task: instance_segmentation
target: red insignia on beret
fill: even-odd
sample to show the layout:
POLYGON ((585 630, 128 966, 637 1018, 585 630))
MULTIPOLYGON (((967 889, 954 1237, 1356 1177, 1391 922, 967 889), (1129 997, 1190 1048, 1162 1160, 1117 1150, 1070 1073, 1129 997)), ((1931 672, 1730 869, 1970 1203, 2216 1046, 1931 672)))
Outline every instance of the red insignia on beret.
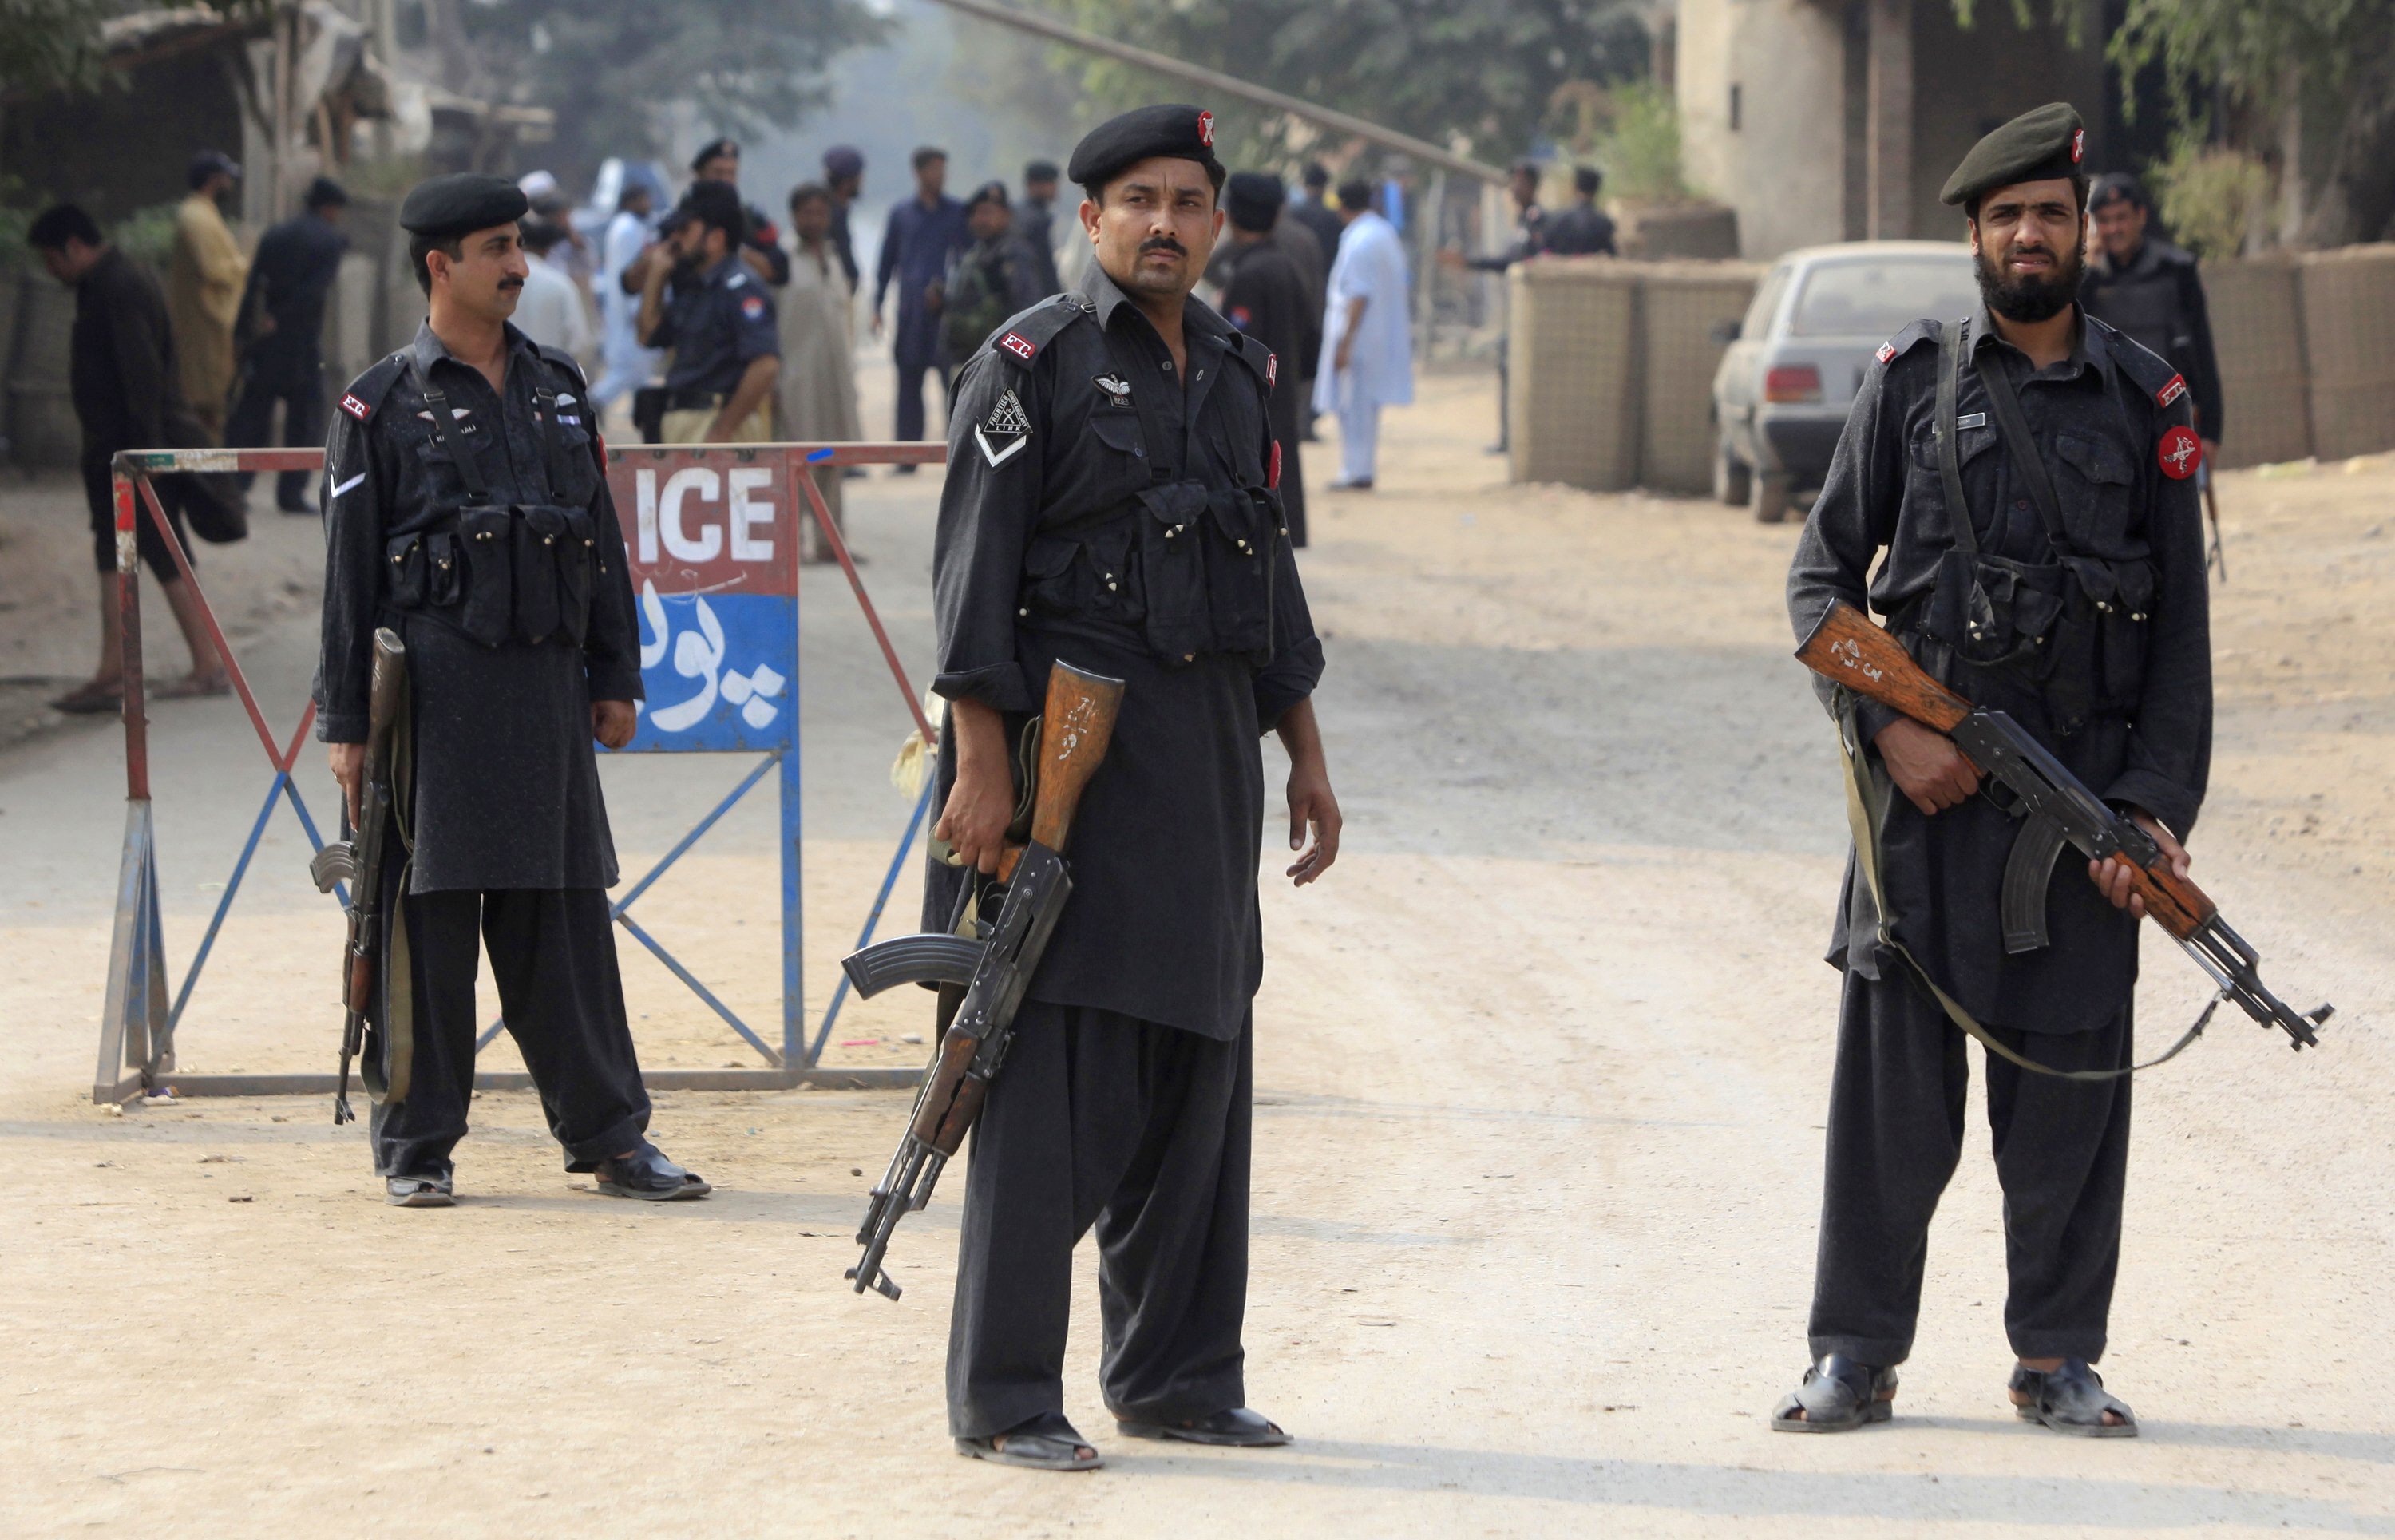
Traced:
POLYGON ((2084 127, 2074 130, 2071 152, 2071 157, 2072 164, 2076 165, 2082 162, 2084 155, 2084 127))
POLYGON ((999 346, 1027 362, 1034 358, 1038 350, 1036 345, 1017 333, 1011 331, 999 339, 999 346))
POLYGON ((1896 355, 1896 351, 1892 342, 1884 343, 1875 355, 1878 362, 1884 365, 1891 361, 1896 355))
POLYGON ((2155 394, 2158 405, 2166 407, 2186 392, 2187 388, 2182 376, 2174 375, 2168 383, 2155 394))
POLYGON ((371 415, 371 408, 353 394, 345 394, 339 403, 340 408, 361 421, 364 420, 371 415))
POLYGON ((2202 442, 2189 427, 2174 426, 2163 434, 2158 445, 2158 459, 2163 473, 2175 480, 2187 480, 2203 462, 2202 442))
POLYGON ((1202 111, 1198 113, 1197 121, 1198 135, 1202 145, 1211 148, 1213 143, 1213 114, 1210 112, 1202 111))

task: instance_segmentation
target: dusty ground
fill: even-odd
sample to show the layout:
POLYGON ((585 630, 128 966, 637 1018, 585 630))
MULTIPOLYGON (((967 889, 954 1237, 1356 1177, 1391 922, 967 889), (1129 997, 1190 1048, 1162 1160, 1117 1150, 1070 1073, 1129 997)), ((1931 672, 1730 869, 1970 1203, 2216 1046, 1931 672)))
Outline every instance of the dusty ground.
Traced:
MULTIPOLYGON (((1827 1522, 1845 1533, 2395 1532, 2389 1075, 2389 693, 2395 693, 2395 466, 2224 478, 2233 582, 2219 591, 2220 747, 2196 869, 2297 1004, 2336 1001, 2335 1031, 2303 1057, 2238 1020, 2143 1086, 2110 1378, 2146 1419, 2140 1441, 2084 1443, 2017 1424, 2003 1401, 2001 1215, 1978 1135, 1934 1236, 1925 1324, 1894 1427, 1838 1440, 1770 1436, 1763 1416, 1801 1366, 1835 976, 1819 962, 1844 840, 1830 736, 1793 662, 1778 595, 1792 536, 1705 503, 1502 485, 1486 378, 1438 378, 1386 427, 1383 493, 1318 500, 1305 573, 1331 661, 1320 708, 1350 825, 1340 868, 1304 894, 1267 884, 1268 976, 1261 998, 1250 1397, 1300 1436, 1286 1452, 1174 1451, 1111 1437, 1092 1384, 1093 1293, 1084 1293, 1067 1406, 1112 1460, 1088 1479, 998 1470, 948 1454, 939 1395, 956 1190, 900 1233, 900 1305, 846 1292, 850 1228, 902 1111, 891 1094, 668 1095, 655 1133, 719 1185, 710 1201, 659 1211, 606 1201, 562 1173, 529 1095, 483 1096, 454 1212, 383 1208, 355 1132, 331 1129, 322 1099, 187 1102, 113 1114, 87 1104, 121 811, 120 751, 106 726, 49 732, 0 757, 0 1144, 11 1177, 0 1198, 0 1530, 238 1533, 671 1534, 1679 1533, 1827 1522)), ((906 719, 840 585, 810 574, 805 600, 809 1006, 815 1014, 907 811, 882 774, 906 719)), ((335 915, 298 878, 303 841, 279 815, 183 1025, 186 1069, 318 1068, 333 1045, 335 915)), ((246 723, 221 701, 157 709, 167 946, 187 959, 265 787, 246 723)), ((775 1002, 769 801, 737 810, 638 911, 753 1021, 775 1002)), ((911 666, 925 664, 930 478, 861 484, 852 514, 868 577, 911 666)), ((276 582, 311 564, 310 529, 270 524, 211 565, 258 604, 245 649, 286 727, 310 667, 307 616, 272 613, 276 582)), ((641 871, 745 765, 654 760, 607 770, 627 870, 641 871)), ((653 1062, 738 1062, 740 1046, 645 955, 626 948, 637 1028, 653 1062)), ((842 1016, 834 1058, 899 1062, 917 1013, 891 1005, 842 1016)), ((2194 1008, 2193 970, 2157 946, 2145 994, 2149 1042, 2194 1008)))

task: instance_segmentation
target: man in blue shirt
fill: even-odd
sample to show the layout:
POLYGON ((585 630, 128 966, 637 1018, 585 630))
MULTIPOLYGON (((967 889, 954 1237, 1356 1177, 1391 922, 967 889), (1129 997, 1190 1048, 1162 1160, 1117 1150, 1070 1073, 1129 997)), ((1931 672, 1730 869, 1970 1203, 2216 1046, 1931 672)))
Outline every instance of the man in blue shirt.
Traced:
POLYGON ((767 410, 779 367, 779 342, 773 299, 742 258, 739 245, 748 222, 736 191, 721 182, 699 182, 684 194, 680 221, 669 238, 674 262, 652 262, 645 276, 639 319, 642 345, 674 350, 665 382, 668 392, 661 443, 768 442, 773 436, 767 410))
MULTIPOLYGON (((898 376, 894 436, 901 441, 920 441, 925 431, 924 375, 936 369, 942 385, 945 423, 950 373, 941 355, 939 317, 944 305, 944 280, 950 259, 972 246, 963 204, 945 194, 946 152, 925 146, 911 157, 918 184, 916 197, 891 209, 879 260, 873 311, 875 333, 880 334, 882 302, 894 276, 899 287, 898 324, 893 350, 898 376)), ((913 466, 899 466, 901 474, 913 471, 913 466)))

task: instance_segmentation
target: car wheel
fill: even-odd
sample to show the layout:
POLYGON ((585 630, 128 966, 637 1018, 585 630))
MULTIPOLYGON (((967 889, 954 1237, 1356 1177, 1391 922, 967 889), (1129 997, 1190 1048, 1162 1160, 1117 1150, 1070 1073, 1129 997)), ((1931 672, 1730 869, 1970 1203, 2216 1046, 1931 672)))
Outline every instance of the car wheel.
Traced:
POLYGON ((1751 468, 1737 457, 1726 442, 1717 445, 1713 471, 1713 494, 1721 504, 1733 507, 1747 503, 1750 498, 1751 468))
POLYGON ((1751 472, 1748 505, 1756 522, 1764 524, 1780 524, 1786 518, 1792 499, 1793 490, 1790 478, 1785 472, 1757 471, 1751 472))

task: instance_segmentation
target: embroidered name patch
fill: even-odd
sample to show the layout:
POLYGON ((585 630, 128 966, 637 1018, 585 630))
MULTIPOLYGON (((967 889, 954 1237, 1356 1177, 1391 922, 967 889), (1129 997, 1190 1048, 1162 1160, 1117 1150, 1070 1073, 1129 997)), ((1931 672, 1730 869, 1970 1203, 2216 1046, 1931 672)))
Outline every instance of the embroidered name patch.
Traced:
POLYGON ((345 394, 339 403, 340 408, 361 421, 364 420, 371 415, 371 408, 354 394, 345 394))
POLYGON ((2168 406, 2186 392, 2187 389, 2183 377, 2175 374, 2170 381, 2156 393, 2157 404, 2161 406, 2168 406))
POLYGON ((2158 445, 2158 459, 2163 473, 2175 480, 2187 480, 2203 462, 2202 443, 2192 430, 2184 426, 2174 426, 2163 434, 2158 445))
POLYGON ((1016 332, 1010 331, 999 339, 998 346, 1026 362, 1034 358, 1038 350, 1038 346, 1016 332))
POLYGON ((996 469, 1019 453, 1027 444, 1031 430, 1027 416, 1013 390, 1009 389, 1001 394, 988 417, 973 430, 975 441, 990 468, 996 469))

